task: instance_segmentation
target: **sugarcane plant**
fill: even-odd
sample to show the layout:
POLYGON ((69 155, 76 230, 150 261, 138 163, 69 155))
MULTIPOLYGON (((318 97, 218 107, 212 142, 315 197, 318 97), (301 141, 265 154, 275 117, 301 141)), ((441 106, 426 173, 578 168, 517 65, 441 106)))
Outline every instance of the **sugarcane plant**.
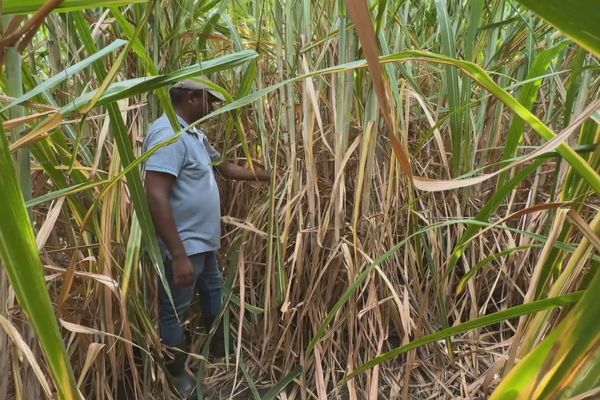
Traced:
POLYGON ((447 398, 542 399, 594 398, 600 381, 598 302, 593 298, 600 283, 600 213, 600 17, 596 0, 567 1, 325 0, 155 1, 31 1, 2 1, 0 128, 0 260, 19 304, 11 308, 11 292, 1 284, 0 341, 12 349, 0 361, 10 374, 0 382, 0 398, 166 398, 173 395, 164 374, 156 323, 156 285, 166 284, 158 243, 144 195, 140 166, 158 147, 169 145, 182 134, 168 96, 168 86, 187 78, 211 84, 227 101, 199 122, 225 157, 275 171, 269 188, 245 191, 244 183, 222 183, 225 282, 224 333, 235 338, 224 366, 204 362, 206 334, 196 329, 197 317, 190 318, 194 354, 191 366, 217 398, 447 398), (164 112, 172 122, 176 137, 144 152, 141 143, 149 124, 164 112), (44 357, 27 337, 32 329, 44 357))

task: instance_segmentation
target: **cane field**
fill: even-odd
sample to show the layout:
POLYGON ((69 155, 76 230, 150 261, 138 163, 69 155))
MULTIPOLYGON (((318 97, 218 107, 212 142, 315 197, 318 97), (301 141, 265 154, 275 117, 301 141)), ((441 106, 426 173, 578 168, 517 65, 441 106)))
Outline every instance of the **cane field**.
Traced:
POLYGON ((188 367, 208 389, 201 399, 269 400, 486 399, 600 399, 600 14, 600 1, 592 0, 2 0, 0 12, 0 400, 177 399, 165 375, 157 322, 157 290, 164 281, 164 268, 144 192, 141 165, 156 147, 144 153, 141 145, 150 123, 164 113, 176 121, 167 89, 176 82, 190 78, 212 85, 227 101, 197 123, 225 158, 242 166, 272 170, 270 185, 220 180, 223 238, 219 258, 225 276, 223 320, 232 342, 222 363, 207 361, 207 333, 194 312, 186 324, 194 339, 188 367))

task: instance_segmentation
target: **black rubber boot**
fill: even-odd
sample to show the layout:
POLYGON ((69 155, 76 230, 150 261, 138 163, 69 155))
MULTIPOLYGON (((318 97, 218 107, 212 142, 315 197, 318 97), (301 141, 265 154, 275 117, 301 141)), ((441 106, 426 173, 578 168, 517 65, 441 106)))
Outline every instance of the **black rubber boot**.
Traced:
POLYGON ((185 343, 174 347, 175 347, 183 351, 174 351, 172 359, 167 359, 166 366, 170 380, 172 384, 183 399, 190 400, 197 398, 196 392, 197 386, 195 377, 190 374, 186 371, 186 363, 188 356, 186 352, 188 351, 187 345, 185 343))

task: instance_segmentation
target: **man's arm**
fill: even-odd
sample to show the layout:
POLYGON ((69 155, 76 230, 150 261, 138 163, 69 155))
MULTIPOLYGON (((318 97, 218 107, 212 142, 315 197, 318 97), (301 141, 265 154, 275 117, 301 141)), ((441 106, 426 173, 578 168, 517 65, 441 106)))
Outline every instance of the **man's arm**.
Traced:
POLYGON ((147 171, 145 178, 146 195, 148 201, 153 222, 158 234, 165 244, 171 254, 174 279, 175 285, 179 287, 186 287, 192 285, 194 281, 194 271, 191 262, 186 254, 183 244, 177 230, 169 197, 172 188, 177 178, 171 174, 152 171, 147 171))
POLYGON ((239 166, 233 163, 225 161, 215 168, 220 174, 229 179, 249 181, 257 181, 266 182, 270 181, 271 177, 271 173, 268 171, 256 168, 253 171, 247 168, 239 166))

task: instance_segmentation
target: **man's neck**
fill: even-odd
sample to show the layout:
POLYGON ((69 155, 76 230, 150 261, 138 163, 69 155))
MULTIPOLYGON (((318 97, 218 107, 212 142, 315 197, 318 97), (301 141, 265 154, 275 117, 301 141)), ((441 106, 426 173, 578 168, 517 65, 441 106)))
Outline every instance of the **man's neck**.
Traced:
POLYGON ((175 111, 178 116, 182 119, 189 125, 190 125, 194 122, 191 117, 181 110, 176 108, 175 107, 175 111))

